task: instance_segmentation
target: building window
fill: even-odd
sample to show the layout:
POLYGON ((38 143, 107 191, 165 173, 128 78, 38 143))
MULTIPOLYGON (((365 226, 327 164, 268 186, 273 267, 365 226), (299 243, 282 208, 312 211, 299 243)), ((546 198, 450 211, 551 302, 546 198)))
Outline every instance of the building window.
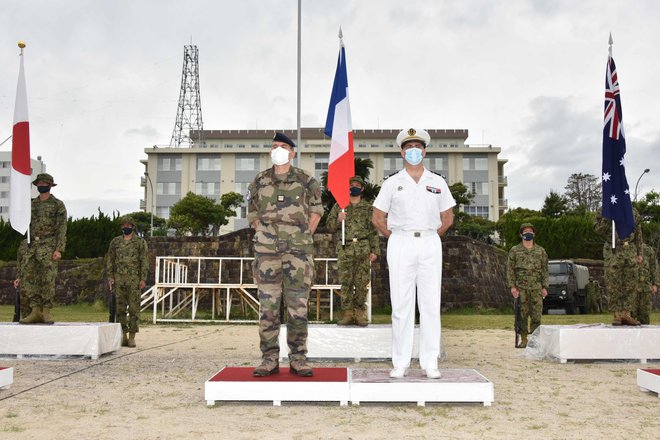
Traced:
POLYGON ((235 192, 242 195, 244 197, 244 201, 242 205, 237 207, 235 211, 236 213, 236 218, 243 219, 247 218, 247 203, 246 199, 248 188, 250 184, 249 182, 235 182, 235 192))
POLYGON ((466 182, 470 189, 473 194, 478 195, 488 195, 488 182, 466 182))
POLYGON ((473 157, 467 156, 469 157, 463 157, 463 170, 477 170, 481 171, 488 170, 488 159, 485 157, 473 157))
POLYGON ((4 161, 0 162, 0 168, 10 168, 10 162, 8 161, 4 161))
POLYGON ((395 156, 387 157, 384 158, 384 171, 389 172, 401 170, 403 167, 403 158, 399 155, 395 156))
POLYGON ((221 171, 221 157, 197 157, 197 171, 221 171))
POLYGON ((9 196, 9 192, 7 191, 0 191, 0 198, 8 198, 9 196))
POLYGON ((469 215, 481 217, 487 219, 488 217, 488 207, 486 206, 466 206, 464 210, 469 215))
POLYGON ((10 176, 0 176, 0 183, 8 183, 10 180, 10 176))
POLYGON ((170 207, 168 206, 160 206, 156 207, 156 215, 161 218, 165 219, 169 219, 170 207))
POLYGON ((236 171, 257 171, 257 162, 256 158, 250 157, 236 157, 235 162, 235 167, 236 171))
POLYGON ((180 195, 180 182, 157 182, 157 195, 180 195))
POLYGON ((179 156, 162 156, 158 158, 158 171, 181 171, 182 167, 182 158, 179 156))
POLYGON ((240 144, 239 143, 238 148, 240 148, 244 149, 245 148, 245 144, 240 144))
POLYGON ((251 144, 251 148, 260 148, 260 144, 251 144))
POLYGON ((5 206, 0 206, 0 213, 8 213, 9 211, 9 207, 5 206))
POLYGON ((227 148, 231 148, 234 146, 231 144, 226 144, 225 147, 227 148))
POLYGON ((215 182, 195 182, 195 193, 199 195, 207 196, 211 196, 210 198, 216 200, 220 193, 220 187, 219 183, 215 182))

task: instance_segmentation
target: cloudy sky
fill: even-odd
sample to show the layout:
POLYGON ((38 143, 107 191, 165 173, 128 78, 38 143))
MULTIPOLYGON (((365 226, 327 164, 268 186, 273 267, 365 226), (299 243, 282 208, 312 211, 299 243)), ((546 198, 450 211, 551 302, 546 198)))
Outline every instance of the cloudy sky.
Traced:
MULTIPOLYGON (((600 175, 604 82, 609 32, 614 38, 613 52, 619 72, 627 145, 626 168, 631 188, 645 167, 652 168, 639 184, 639 193, 660 189, 660 97, 656 87, 660 72, 657 49, 660 42, 660 3, 656 0, 617 1, 613 0, 303 0, 302 27, 302 126, 324 125, 337 57, 339 25, 343 30, 347 53, 349 83, 354 128, 400 128, 409 124, 428 128, 469 129, 468 143, 501 146, 509 185, 506 194, 510 207, 540 208, 550 190, 562 192, 569 174, 579 172, 600 175)), ((73 218, 116 210, 122 213, 137 211, 143 192, 139 185, 145 147, 169 144, 176 116, 184 46, 192 41, 199 49, 202 111, 205 129, 296 128, 297 0, 65 0, 2 0, 0 6, 0 142, 11 134, 19 60, 17 40, 27 41, 25 60, 33 157, 40 154, 59 185, 54 193, 65 201, 73 218)), ((8 141, 0 149, 11 149, 8 141)))

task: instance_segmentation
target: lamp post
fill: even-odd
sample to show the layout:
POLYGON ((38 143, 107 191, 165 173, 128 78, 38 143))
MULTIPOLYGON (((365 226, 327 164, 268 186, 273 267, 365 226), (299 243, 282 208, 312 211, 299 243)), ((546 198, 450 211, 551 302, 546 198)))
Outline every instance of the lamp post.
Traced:
POLYGON ((153 189, 153 185, 148 172, 146 171, 145 170, 144 174, 148 181, 150 186, 151 192, 151 196, 152 200, 150 212, 151 213, 150 220, 150 236, 153 237, 153 229, 154 223, 153 225, 154 215, 154 199, 155 195, 153 189))
POLYGON ((645 169, 639 177, 636 183, 635 190, 634 200, 636 203, 637 199, 638 191, 638 186, 641 179, 645 174, 650 172, 650 169, 648 168, 646 169, 645 169))

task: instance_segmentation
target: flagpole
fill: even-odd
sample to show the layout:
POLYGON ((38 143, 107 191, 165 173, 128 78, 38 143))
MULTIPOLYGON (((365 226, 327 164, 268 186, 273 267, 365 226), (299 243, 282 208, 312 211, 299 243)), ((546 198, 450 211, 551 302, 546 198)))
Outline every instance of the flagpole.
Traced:
MULTIPOLYGON (((298 30, 297 53, 297 141, 298 151, 300 151, 301 145, 301 1, 303 0, 298 0, 298 30)), ((296 155, 295 162, 296 160, 296 166, 300 167, 300 153, 296 155)))
MULTIPOLYGON (((616 227, 614 219, 612 219, 612 223, 611 227, 612 231, 611 239, 612 245, 612 249, 614 250, 616 249, 616 245, 615 234, 616 234, 615 227, 616 227)), ((609 44, 608 53, 610 59, 612 56, 612 50, 613 40, 611 32, 610 31, 608 43, 609 44)))
MULTIPOLYGON (((341 223, 342 239, 342 246, 345 246, 345 218, 344 218, 341 223)), ((342 31, 341 26, 340 26, 338 34, 340 45, 340 52, 343 45, 343 35, 342 31)), ((345 208, 341 208, 341 212, 345 213, 345 208)))

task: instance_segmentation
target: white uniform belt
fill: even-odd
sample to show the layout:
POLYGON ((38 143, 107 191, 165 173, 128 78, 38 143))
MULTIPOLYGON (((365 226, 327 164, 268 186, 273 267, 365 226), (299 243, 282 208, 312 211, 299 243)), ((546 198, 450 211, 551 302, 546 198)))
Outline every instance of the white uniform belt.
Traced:
POLYGON ((437 235, 437 231, 435 230, 421 230, 417 231, 411 230, 393 230, 392 233, 398 235, 408 236, 415 237, 424 237, 433 235, 437 235))

